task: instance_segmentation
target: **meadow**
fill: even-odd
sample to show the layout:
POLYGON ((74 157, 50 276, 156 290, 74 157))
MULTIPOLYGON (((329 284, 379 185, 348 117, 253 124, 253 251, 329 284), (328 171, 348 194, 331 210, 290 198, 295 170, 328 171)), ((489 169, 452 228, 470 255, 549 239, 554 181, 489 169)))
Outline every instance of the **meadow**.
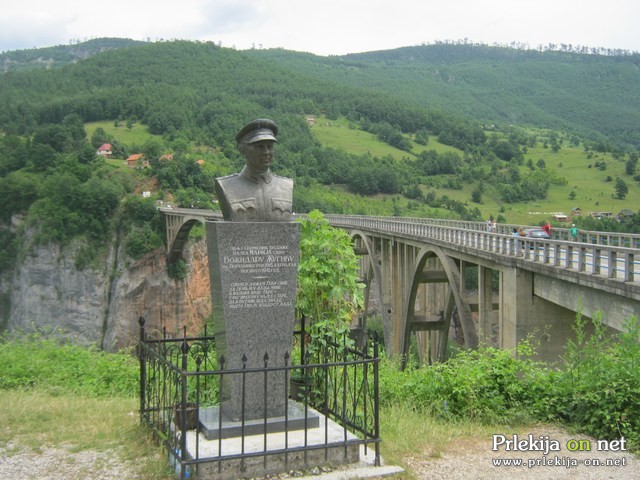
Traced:
POLYGON ((85 123, 85 130, 89 139, 97 128, 102 128, 108 136, 112 137, 122 144, 131 148, 135 146, 140 147, 146 142, 153 138, 159 139, 162 137, 150 133, 145 125, 136 121, 129 126, 124 121, 120 122, 116 125, 114 121, 101 121, 95 122, 85 123))
MULTIPOLYGON (((609 211, 615 215, 626 208, 636 211, 640 201, 640 185, 625 173, 625 160, 616 159, 609 153, 593 153, 590 158, 582 146, 575 146, 566 141, 557 153, 540 141, 525 152, 523 164, 520 168, 522 176, 531 171, 527 164, 531 160, 535 166, 539 160, 544 161, 547 169, 553 169, 558 177, 566 179, 566 185, 551 185, 547 198, 533 202, 507 203, 501 201, 497 193, 489 187, 482 197, 482 203, 478 204, 471 201, 471 193, 476 188, 476 184, 464 183, 461 190, 447 188, 423 186, 423 193, 433 190, 439 198, 444 195, 467 204, 471 208, 477 207, 482 213, 483 218, 503 216, 509 224, 538 225, 547 220, 552 221, 553 213, 564 213, 569 217, 573 208, 578 207, 585 214, 595 211, 609 211), (629 194, 622 200, 614 197, 615 177, 623 178, 629 188, 629 194), (605 170, 595 167, 596 162, 607 164, 605 170), (571 191, 575 192, 575 198, 570 198, 571 191)), ((413 148, 410 153, 402 151, 381 142, 372 134, 349 127, 347 120, 329 120, 324 117, 318 117, 311 130, 312 134, 325 146, 343 150, 356 154, 369 153, 374 156, 390 156, 397 160, 414 157, 424 150, 434 150, 440 153, 453 151, 462 156, 463 152, 455 148, 439 143, 436 137, 430 136, 427 146, 420 145, 412 141, 413 148)), ((532 132, 543 138, 548 132, 537 130, 532 132)), ((418 212, 402 212, 405 216, 420 216, 418 212)), ((374 202, 379 201, 382 195, 374 198, 374 202)))

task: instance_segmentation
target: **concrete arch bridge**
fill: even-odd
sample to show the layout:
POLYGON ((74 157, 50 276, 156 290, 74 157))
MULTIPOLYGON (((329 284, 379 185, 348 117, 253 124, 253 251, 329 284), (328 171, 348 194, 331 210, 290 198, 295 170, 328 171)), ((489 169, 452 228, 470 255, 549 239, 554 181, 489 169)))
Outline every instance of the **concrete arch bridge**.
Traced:
MULTIPOLYGON (((591 317, 602 311, 604 325, 612 331, 623 331, 625 320, 633 315, 640 316, 640 235, 599 232, 582 232, 578 242, 570 241, 567 229, 554 229, 552 240, 521 239, 511 236, 512 225, 498 225, 496 232, 487 232, 486 223, 435 219, 341 215, 325 215, 330 223, 349 232, 360 260, 361 272, 367 296, 377 300, 377 311, 382 323, 387 352, 405 357, 414 346, 424 362, 443 361, 452 335, 469 347, 485 344, 511 350, 532 334, 541 340, 538 352, 540 359, 554 361, 562 354, 567 340, 573 336, 572 326, 578 311, 585 317, 591 317)), ((207 210, 161 208, 167 227, 167 261, 172 262, 179 258, 190 229, 196 222, 221 221, 221 213, 207 210)), ((359 321, 363 328, 372 312, 367 309, 359 321)))

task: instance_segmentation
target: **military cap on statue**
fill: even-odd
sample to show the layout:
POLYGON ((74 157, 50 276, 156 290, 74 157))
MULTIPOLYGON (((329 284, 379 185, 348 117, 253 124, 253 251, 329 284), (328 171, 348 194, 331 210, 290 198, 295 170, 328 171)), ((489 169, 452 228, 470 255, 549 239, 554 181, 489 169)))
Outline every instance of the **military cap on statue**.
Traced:
POLYGON ((256 119, 243 127, 235 137, 238 144, 243 143, 247 144, 265 140, 277 141, 276 136, 278 132, 278 127, 271 119, 256 119))

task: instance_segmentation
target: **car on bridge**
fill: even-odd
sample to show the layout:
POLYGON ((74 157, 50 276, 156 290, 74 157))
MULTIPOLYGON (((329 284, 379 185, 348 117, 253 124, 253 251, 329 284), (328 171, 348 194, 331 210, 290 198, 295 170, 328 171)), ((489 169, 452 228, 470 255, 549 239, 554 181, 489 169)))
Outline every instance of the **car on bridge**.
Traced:
POLYGON ((539 239, 550 239, 550 237, 548 233, 542 229, 540 228, 529 228, 524 230, 526 237, 530 238, 539 239))
MULTIPOLYGON (((534 241, 539 240, 549 240, 550 238, 549 234, 541 228, 529 228, 524 230, 526 239, 531 241, 525 241, 526 245, 528 246, 529 250, 533 250, 536 246, 534 241)), ((539 243, 537 247, 539 249, 544 248, 539 243)))

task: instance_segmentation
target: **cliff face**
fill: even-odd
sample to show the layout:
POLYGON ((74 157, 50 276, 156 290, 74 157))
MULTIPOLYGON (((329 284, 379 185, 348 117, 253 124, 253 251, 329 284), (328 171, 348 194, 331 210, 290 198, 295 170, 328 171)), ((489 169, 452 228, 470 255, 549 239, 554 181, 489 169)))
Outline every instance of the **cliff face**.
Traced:
POLYGON ((9 318, 7 324, 10 331, 29 331, 35 329, 70 338, 76 343, 84 345, 95 344, 109 351, 116 351, 135 344, 139 336, 138 317, 145 316, 147 332, 161 332, 164 328, 171 335, 182 335, 185 325, 189 334, 198 333, 211 311, 208 269, 205 240, 186 245, 184 257, 191 270, 185 280, 173 280, 167 276, 164 251, 157 250, 134 262, 114 250, 108 253, 104 267, 98 271, 88 269, 77 271, 73 263, 73 251, 62 252, 56 245, 40 247, 19 266, 10 282, 5 283, 4 296, 8 301, 9 318))

